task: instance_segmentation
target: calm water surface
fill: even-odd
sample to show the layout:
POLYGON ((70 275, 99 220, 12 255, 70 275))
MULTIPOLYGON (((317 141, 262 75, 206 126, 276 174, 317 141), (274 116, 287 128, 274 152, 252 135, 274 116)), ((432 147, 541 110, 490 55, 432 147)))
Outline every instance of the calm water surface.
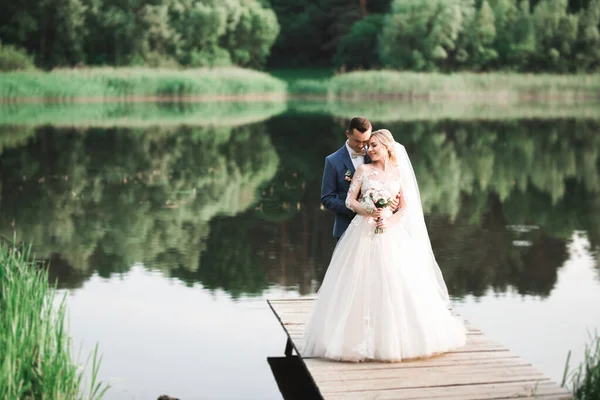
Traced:
MULTIPOLYGON (((286 338, 264 299, 313 295, 323 277, 334 245, 331 213, 320 209, 319 198, 323 158, 343 144, 344 121, 330 116, 288 113, 245 125, 203 126, 170 124, 146 127, 0 125, 0 233, 33 243, 38 256, 50 261, 50 274, 68 298, 72 338, 82 346, 82 358, 98 343, 104 359, 99 377, 112 385, 107 399, 149 399, 165 393, 185 399, 281 399, 265 357, 282 355, 286 338)), ((600 120, 548 119, 535 120, 375 122, 375 128, 387 127, 407 148, 419 180, 432 243, 458 311, 493 338, 511 348, 556 381, 560 381, 568 350, 574 351, 574 361, 580 362, 589 333, 600 326, 600 120)))

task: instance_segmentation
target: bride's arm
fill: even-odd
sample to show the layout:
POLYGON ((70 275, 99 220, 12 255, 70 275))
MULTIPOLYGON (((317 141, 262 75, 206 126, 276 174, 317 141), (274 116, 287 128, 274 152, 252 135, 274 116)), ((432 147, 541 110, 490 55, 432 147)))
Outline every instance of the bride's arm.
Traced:
POLYGON ((352 179, 345 203, 346 207, 358 214, 363 216, 371 213, 372 211, 367 210, 363 204, 357 200, 357 196, 362 184, 362 182, 366 167, 364 165, 360 165, 356 171, 352 179))

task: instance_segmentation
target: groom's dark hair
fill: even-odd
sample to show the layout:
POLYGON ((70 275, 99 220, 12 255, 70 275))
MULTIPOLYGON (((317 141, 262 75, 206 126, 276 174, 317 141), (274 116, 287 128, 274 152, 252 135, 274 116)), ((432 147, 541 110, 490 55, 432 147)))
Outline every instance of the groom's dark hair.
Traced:
POLYGON ((348 132, 353 135, 354 129, 355 129, 362 133, 366 132, 366 131, 372 127, 371 123, 370 122, 367 118, 361 117, 355 117, 350 120, 348 127, 348 132))

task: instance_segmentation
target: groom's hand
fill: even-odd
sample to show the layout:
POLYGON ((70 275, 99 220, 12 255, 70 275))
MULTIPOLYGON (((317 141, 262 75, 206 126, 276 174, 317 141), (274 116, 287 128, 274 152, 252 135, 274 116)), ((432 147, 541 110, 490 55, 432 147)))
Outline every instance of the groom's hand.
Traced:
POLYGON ((404 199, 402 193, 403 192, 399 192, 394 199, 393 199, 391 204, 391 208, 395 214, 404 204, 404 199))

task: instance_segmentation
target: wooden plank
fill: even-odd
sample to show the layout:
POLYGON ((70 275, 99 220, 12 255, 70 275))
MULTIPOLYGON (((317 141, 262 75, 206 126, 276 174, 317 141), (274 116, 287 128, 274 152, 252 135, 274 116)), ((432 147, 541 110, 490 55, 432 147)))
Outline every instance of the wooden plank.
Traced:
MULTIPOLYGON (((354 363, 325 362, 318 358, 305 358, 306 361, 311 363, 311 368, 319 374, 323 371, 329 371, 333 370, 338 371, 369 371, 381 369, 397 369, 401 368, 405 369, 429 367, 458 366, 471 366, 476 365, 482 368, 487 368, 497 366, 530 366, 532 365, 518 357, 502 358, 477 358, 449 359, 445 357, 443 358, 422 359, 419 361, 407 361, 396 363, 386 363, 376 362, 354 363)), ((452 355, 491 354, 489 353, 456 353, 452 355)))
POLYGON ((426 358, 404 361, 400 363, 369 362, 355 363, 344 363, 318 358, 304 358, 310 361, 314 368, 325 369, 350 370, 363 370, 381 368, 416 368, 421 366, 436 365, 453 365, 457 363, 482 363, 512 361, 515 362, 525 362, 520 357, 508 351, 504 352, 489 352, 467 353, 448 353, 430 358, 426 358))
POLYGON ((424 399, 469 400, 523 399, 530 399, 534 398, 543 399, 568 399, 569 397, 554 384, 547 382, 536 383, 503 383, 457 386, 426 388, 418 388, 349 392, 338 394, 331 394, 327 396, 327 400, 362 400, 366 399, 379 400, 417 400, 424 399))
POLYGON ((532 379, 543 378, 543 374, 537 371, 527 364, 515 366, 516 365, 491 364, 486 368, 482 366, 474 369, 472 365, 458 365, 431 367, 422 367, 417 370, 404 368, 382 368, 359 371, 355 370, 349 370, 341 371, 337 370, 321 371, 311 368, 310 363, 306 364, 313 376, 321 382, 355 380, 353 381, 386 379, 391 378, 409 380, 411 385, 414 385, 422 379, 428 382, 430 377, 436 382, 440 382, 442 376, 454 378, 460 376, 491 375, 514 376, 521 377, 526 376, 532 379), (430 375, 425 378, 424 375, 430 375))
POLYGON ((286 349, 285 351, 287 357, 288 353, 288 345, 291 343, 292 346, 298 355, 300 355, 302 351, 302 348, 298 348, 295 342, 294 342, 285 328, 284 323, 285 325, 285 319, 282 319, 282 318, 278 313, 276 308, 271 301, 267 300, 267 302, 269 306, 284 329, 284 330, 288 336, 288 342, 286 345, 286 349))
POLYGON ((296 303, 308 302, 312 302, 317 299, 317 296, 303 296, 305 297, 295 298, 287 298, 269 299, 268 301, 274 304, 291 302, 296 303))
POLYGON ((357 391, 401 389, 465 385, 475 385, 491 383, 529 382, 534 384, 538 381, 548 381, 547 378, 536 376, 522 376, 521 372, 509 371, 501 373, 480 374, 446 375, 447 374, 416 376, 413 374, 402 377, 404 378, 395 377, 379 379, 351 380, 325 381, 321 381, 317 378, 313 377, 324 397, 327 398, 327 394, 338 393, 345 393, 357 391))
MULTIPOLYGON (((359 363, 339 362, 317 358, 304 358, 303 362, 325 399, 379 399, 383 400, 398 399, 437 399, 462 400, 523 399, 536 398, 542 400, 572 399, 567 391, 548 379, 531 365, 503 346, 487 337, 484 333, 469 322, 465 322, 468 330, 467 343, 464 347, 436 356, 394 363, 376 362, 365 362, 359 363)), ((301 354, 304 345, 303 336, 307 320, 314 303, 314 299, 297 299, 269 300, 269 304, 293 344, 294 349, 301 354)))
POLYGON ((305 302, 312 302, 318 298, 318 296, 314 295, 316 296, 308 296, 293 298, 283 298, 269 299, 268 301, 274 304, 284 303, 291 302, 295 304, 299 304, 305 302))

